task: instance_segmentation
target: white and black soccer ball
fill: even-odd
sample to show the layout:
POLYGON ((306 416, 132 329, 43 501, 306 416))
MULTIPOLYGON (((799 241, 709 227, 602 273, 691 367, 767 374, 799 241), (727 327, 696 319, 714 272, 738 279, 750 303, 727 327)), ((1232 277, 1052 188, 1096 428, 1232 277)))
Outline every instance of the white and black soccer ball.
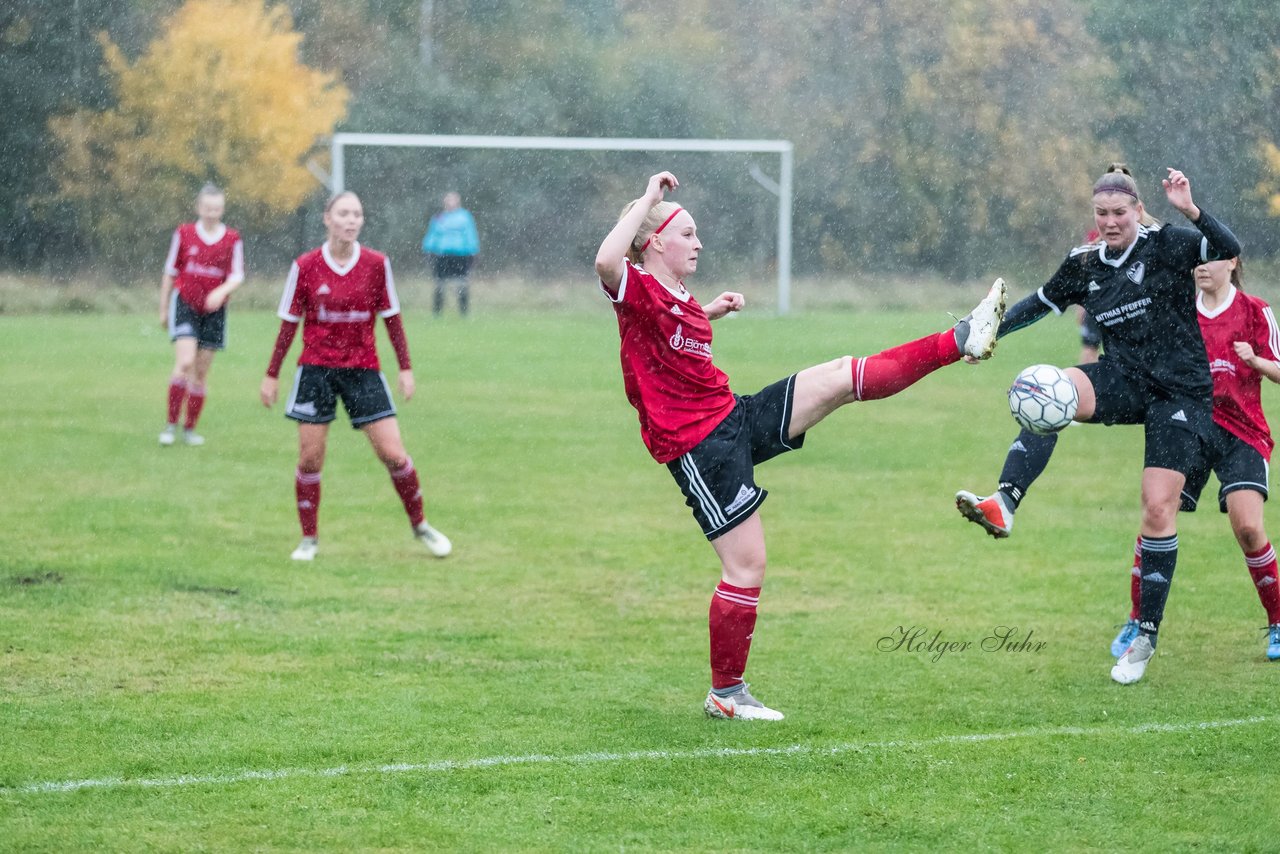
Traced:
POLYGON ((1011 413, 1020 425, 1035 433, 1048 434, 1058 432, 1070 424, 1076 414, 1078 403, 1078 394, 1074 385, 1064 371, 1052 365, 1042 364, 1026 367, 1015 379, 1007 394, 1011 413))

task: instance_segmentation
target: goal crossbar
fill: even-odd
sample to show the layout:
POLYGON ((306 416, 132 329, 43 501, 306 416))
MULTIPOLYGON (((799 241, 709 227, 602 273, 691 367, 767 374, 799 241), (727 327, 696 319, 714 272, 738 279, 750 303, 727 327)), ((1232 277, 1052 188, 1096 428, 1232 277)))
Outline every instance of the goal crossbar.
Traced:
POLYGON ((793 143, 785 140, 748 140, 506 136, 367 133, 336 133, 331 139, 331 189, 336 193, 345 189, 345 149, 350 146, 581 151, 652 151, 718 153, 762 153, 779 155, 777 250, 777 311, 781 316, 790 310, 790 293, 793 143))

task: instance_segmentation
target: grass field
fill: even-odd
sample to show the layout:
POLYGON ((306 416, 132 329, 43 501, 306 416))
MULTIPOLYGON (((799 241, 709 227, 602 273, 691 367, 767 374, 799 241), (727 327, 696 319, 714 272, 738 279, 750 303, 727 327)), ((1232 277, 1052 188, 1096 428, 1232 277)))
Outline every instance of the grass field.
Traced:
MULTIPOLYGON (((148 315, 0 317, 0 850, 665 850, 1174 849, 1262 851, 1280 847, 1280 814, 1274 807, 1280 666, 1263 660, 1262 612, 1224 517, 1204 511, 1181 520, 1182 557, 1158 654, 1143 682, 1127 688, 1110 682, 1108 644, 1127 607, 1128 566, 1137 525, 1141 438, 1136 429, 1072 428, 1020 514, 1014 538, 997 544, 958 518, 950 499, 956 488, 990 489, 1013 431, 1002 393, 1017 369, 1033 361, 1072 362, 1076 347, 1070 323, 1054 320, 1005 341, 991 364, 949 368, 895 399, 849 407, 812 431, 805 449, 761 468, 771 560, 748 677, 760 698, 789 715, 780 725, 706 721, 706 610, 718 569, 667 472, 648 458, 621 389, 613 317, 604 303, 590 309, 432 321, 417 309, 406 317, 420 395, 401 407, 401 428, 425 481, 429 519, 454 539, 454 556, 432 561, 411 538, 391 485, 362 438, 340 423, 331 436, 320 519, 322 551, 314 565, 292 564, 294 428, 255 400, 276 324, 268 312, 233 311, 230 348, 215 362, 200 448, 156 446, 171 349, 148 315), (974 646, 940 655, 880 648, 902 627, 974 646), (1033 636, 1028 649, 983 651, 981 641, 1002 625, 1033 636)), ((968 299, 935 311, 733 318, 718 325, 715 358, 744 393, 829 356, 877 349, 945 325, 968 299)))

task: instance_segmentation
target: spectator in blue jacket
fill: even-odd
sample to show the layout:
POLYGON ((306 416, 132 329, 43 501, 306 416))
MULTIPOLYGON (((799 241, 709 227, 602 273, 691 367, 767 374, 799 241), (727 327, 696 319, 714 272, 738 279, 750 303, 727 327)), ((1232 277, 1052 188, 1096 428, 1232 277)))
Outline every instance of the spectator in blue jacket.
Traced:
POLYGON ((471 213, 461 206, 460 194, 451 191, 445 194, 442 201, 443 209, 432 218, 422 244, 422 251, 433 261, 435 281, 433 313, 438 316, 443 309, 446 285, 452 279, 456 288, 460 314, 466 315, 469 307, 468 287, 470 269, 479 250, 479 240, 475 221, 471 213))

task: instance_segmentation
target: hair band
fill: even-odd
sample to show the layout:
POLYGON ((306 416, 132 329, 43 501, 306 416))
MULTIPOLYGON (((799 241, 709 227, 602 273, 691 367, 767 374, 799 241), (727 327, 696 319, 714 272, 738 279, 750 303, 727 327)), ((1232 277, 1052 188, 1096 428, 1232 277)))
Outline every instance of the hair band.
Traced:
POLYGON ((1099 185, 1095 185, 1093 195, 1097 195, 1103 193, 1119 193, 1128 195, 1138 201, 1138 196, 1134 191, 1122 186, 1104 187, 1099 185))
POLYGON ((650 244, 654 236, 658 235, 678 214, 685 209, 677 207, 675 211, 662 222, 652 233, 646 240, 640 249, 641 252, 645 251, 650 244))

